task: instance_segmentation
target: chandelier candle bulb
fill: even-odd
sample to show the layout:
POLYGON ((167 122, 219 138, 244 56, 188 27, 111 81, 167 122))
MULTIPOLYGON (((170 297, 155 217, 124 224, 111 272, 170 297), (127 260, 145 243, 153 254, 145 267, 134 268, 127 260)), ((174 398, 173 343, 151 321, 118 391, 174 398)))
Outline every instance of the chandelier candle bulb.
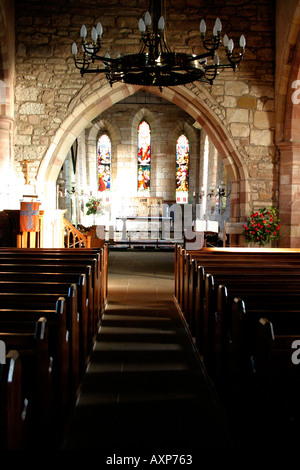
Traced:
POLYGON ((222 24, 219 18, 217 18, 215 24, 216 28, 218 32, 221 32, 222 28, 222 24))
POLYGON ((213 30, 213 36, 217 37, 219 34, 220 36, 220 34, 222 27, 220 19, 218 18, 215 23, 213 30))
POLYGON ((234 43, 232 39, 230 39, 228 43, 228 46, 227 46, 230 53, 232 53, 232 52, 234 48, 234 43))
POLYGON ((141 17, 139 20, 139 29, 142 34, 145 33, 146 29, 146 26, 144 21, 141 17))
POLYGON ((78 49, 76 44, 75 41, 72 45, 72 53, 74 56, 77 55, 78 51, 78 49))
POLYGON ((87 29, 85 25, 82 25, 80 32, 80 36, 84 39, 86 38, 87 34, 87 29))
POLYGON ((246 44, 246 40, 244 36, 245 35, 241 35, 239 43, 241 48, 244 49, 246 44))
POLYGON ((94 43, 96 43, 98 36, 97 31, 95 27, 93 27, 91 33, 91 37, 94 43))
POLYGON ((151 16, 149 12, 148 10, 145 15, 145 23, 148 28, 151 24, 152 20, 151 21, 151 16))
POLYGON ((200 31, 202 35, 205 35, 206 31, 206 24, 204 20, 202 19, 200 22, 200 31))
POLYGON ((101 23, 99 21, 96 27, 97 33, 99 37, 101 37, 103 33, 103 28, 101 23))
POLYGON ((161 16, 158 23, 158 28, 161 32, 164 28, 165 24, 164 18, 165 17, 161 16))

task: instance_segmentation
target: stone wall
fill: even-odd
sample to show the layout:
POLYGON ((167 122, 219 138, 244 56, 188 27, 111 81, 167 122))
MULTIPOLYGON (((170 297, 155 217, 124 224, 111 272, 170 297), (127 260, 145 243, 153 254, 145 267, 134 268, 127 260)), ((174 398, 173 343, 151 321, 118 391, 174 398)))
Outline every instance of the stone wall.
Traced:
MULTIPOLYGON (((70 51, 72 41, 78 40, 80 24, 85 23, 88 29, 100 20, 104 26, 103 45, 104 52, 109 51, 112 56, 118 53, 129 53, 137 51, 139 41, 138 20, 144 13, 148 5, 146 1, 144 9, 141 1, 119 2, 113 0, 107 5, 98 1, 83 2, 79 0, 75 3, 50 0, 46 2, 17 0, 16 13, 16 68, 15 113, 16 130, 15 137, 15 169, 22 175, 20 162, 28 160, 41 162, 64 122, 76 107, 104 85, 105 80, 89 76, 82 78, 74 66, 70 51)), ((277 166, 274 142, 274 24, 275 7, 272 0, 254 1, 231 0, 230 4, 218 1, 202 2, 191 0, 169 1, 167 11, 167 34, 171 48, 181 51, 199 52, 200 37, 198 29, 200 20, 203 16, 211 30, 216 16, 221 18, 224 32, 237 39, 242 32, 247 38, 247 52, 239 70, 234 73, 228 70, 221 72, 213 87, 194 83, 186 87, 188 93, 194 94, 196 100, 201 102, 212 122, 226 132, 231 145, 236 151, 246 179, 247 192, 241 199, 254 208, 272 203, 277 204, 277 166)), ((228 155, 222 155, 226 165, 235 165, 226 161, 228 155)), ((234 216, 239 217, 246 213, 241 211, 234 216)), ((158 153, 167 154, 165 150, 157 149, 158 153)), ((212 139, 214 133, 210 126, 209 132, 212 139)), ((201 119, 205 121, 206 116, 202 114, 201 119)))

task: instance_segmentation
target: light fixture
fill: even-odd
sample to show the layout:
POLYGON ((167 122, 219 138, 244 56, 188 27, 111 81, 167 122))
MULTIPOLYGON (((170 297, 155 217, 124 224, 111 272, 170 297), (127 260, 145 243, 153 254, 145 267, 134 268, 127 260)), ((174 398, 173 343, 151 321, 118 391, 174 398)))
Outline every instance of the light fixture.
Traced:
POLYGON ((218 188, 216 195, 220 197, 221 198, 225 198, 229 196, 230 194, 230 190, 226 195, 226 186, 224 182, 222 181, 221 181, 218 188))
POLYGON ((224 183, 222 181, 219 185, 217 194, 218 194, 221 198, 225 196, 225 191, 226 187, 224 183))
POLYGON ((219 213, 220 213, 222 209, 223 212, 226 208, 226 200, 227 198, 230 194, 230 189, 226 194, 226 186, 224 182, 222 181, 221 181, 218 186, 217 191, 215 195, 216 199, 216 204, 219 208, 219 213))
POLYGON ((187 84, 196 81, 212 84, 220 69, 229 68, 235 70, 243 57, 246 43, 245 36, 241 36, 239 42, 240 48, 239 52, 234 52, 234 42, 225 34, 221 42, 221 33, 222 27, 220 19, 216 20, 211 38, 206 36, 206 22, 202 19, 200 23, 200 34, 205 51, 196 55, 191 53, 171 52, 165 37, 165 21, 162 11, 163 0, 152 0, 145 15, 145 19, 140 18, 138 23, 141 36, 141 47, 139 52, 135 54, 129 54, 112 58, 109 54, 99 55, 102 48, 102 37, 103 29, 100 22, 91 31, 91 41, 87 41, 87 29, 84 24, 80 29, 81 43, 81 49, 74 42, 72 46, 72 50, 75 66, 79 69, 82 76, 88 73, 104 73, 111 86, 115 82, 122 82, 137 85, 164 87, 187 84), (225 49, 227 61, 224 63, 220 60, 217 51, 222 43, 225 49))
POLYGON ((212 198, 215 194, 215 187, 216 186, 212 185, 209 192, 207 194, 208 197, 212 198))

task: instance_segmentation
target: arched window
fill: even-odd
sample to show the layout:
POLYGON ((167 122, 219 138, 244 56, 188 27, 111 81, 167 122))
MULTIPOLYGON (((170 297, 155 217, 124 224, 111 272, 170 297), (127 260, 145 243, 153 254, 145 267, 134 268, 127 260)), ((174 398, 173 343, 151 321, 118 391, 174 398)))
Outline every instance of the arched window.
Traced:
POLYGON ((145 196, 150 195, 150 172, 151 150, 151 132, 149 124, 145 121, 143 121, 139 124, 138 131, 138 183, 137 188, 139 196, 141 194, 145 196))
POLYGON ((98 191, 110 191, 111 175, 111 140, 107 134, 103 134, 99 139, 97 148, 98 162, 98 191))
POLYGON ((188 203, 188 184, 189 162, 189 142, 186 136, 182 133, 177 140, 176 147, 176 203, 188 203))

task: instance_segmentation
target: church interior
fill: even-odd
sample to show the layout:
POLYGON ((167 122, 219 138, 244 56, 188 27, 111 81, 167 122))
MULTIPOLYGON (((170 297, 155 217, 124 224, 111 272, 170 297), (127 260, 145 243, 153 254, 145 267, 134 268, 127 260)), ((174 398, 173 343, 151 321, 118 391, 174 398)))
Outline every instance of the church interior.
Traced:
POLYGON ((0 0, 0 437, 2 450, 30 449, 44 445, 46 449, 81 450, 102 448, 105 463, 124 464, 125 455, 159 455, 181 456, 183 463, 195 462, 203 450, 252 450, 262 442, 292 448, 299 435, 299 331, 300 169, 300 68, 300 0, 110 0, 0 0))

